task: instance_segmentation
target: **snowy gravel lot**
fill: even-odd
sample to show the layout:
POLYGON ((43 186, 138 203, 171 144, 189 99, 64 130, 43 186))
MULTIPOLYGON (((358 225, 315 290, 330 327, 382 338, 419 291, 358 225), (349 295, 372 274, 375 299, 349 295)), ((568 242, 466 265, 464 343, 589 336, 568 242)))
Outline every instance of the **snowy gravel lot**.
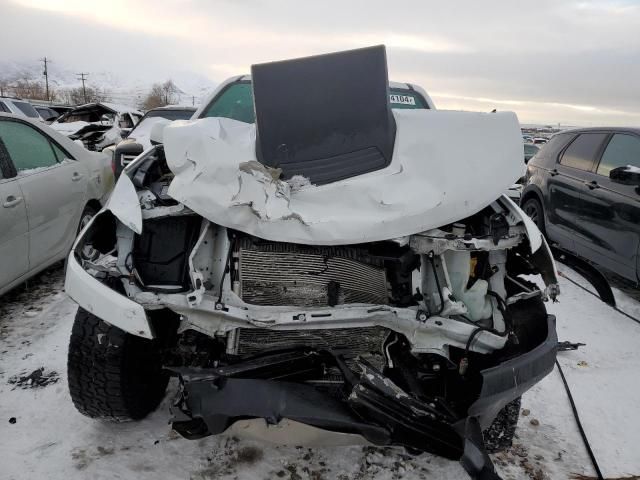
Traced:
MULTIPOLYGON (((156 412, 140 423, 110 424, 90 420, 77 413, 71 402, 66 383, 66 351, 76 306, 63 292, 63 269, 58 265, 0 299, 0 479, 194 479, 266 479, 279 478, 295 480, 346 479, 455 479, 467 477, 457 463, 429 455, 409 456, 402 449, 362 447, 313 448, 269 446, 228 437, 211 437, 198 441, 185 441, 169 429, 167 404, 172 392, 156 412)), ((606 478, 640 479, 640 332, 640 326, 562 277, 560 303, 547 306, 558 318, 559 339, 588 344, 578 351, 558 354, 573 393, 586 431, 606 478)), ((504 479, 594 478, 593 471, 577 429, 559 375, 556 370, 523 397, 523 408, 514 448, 493 458, 504 479)), ((617 291, 619 306, 632 315, 640 316, 640 303, 617 291)), ((585 281, 564 266, 560 273, 585 285, 585 281)))

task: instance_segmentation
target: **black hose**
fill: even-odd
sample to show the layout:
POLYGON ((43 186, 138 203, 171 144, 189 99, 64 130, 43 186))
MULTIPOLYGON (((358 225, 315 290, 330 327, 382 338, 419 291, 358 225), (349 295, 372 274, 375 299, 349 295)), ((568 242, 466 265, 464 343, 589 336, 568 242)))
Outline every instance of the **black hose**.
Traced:
POLYGON ((572 408, 573 414, 588 454, 596 472, 597 478, 599 480, 604 480, 604 479, 596 459, 581 423, 573 397, 560 364, 556 358, 555 362, 559 372, 572 408))
MULTIPOLYGON (((597 480, 604 480, 603 476, 591 447, 585 432, 582 426, 576 406, 567 381, 561 366, 557 359, 555 362, 559 372, 572 409, 573 414, 586 449, 597 475, 597 480)), ((590 294, 604 301, 601 297, 570 278, 564 276, 562 277, 590 294)), ((636 318, 621 310, 616 306, 610 305, 613 309, 636 323, 640 323, 640 319, 636 318)))
POLYGON ((434 256, 434 252, 429 252, 428 257, 432 266, 433 273, 435 278, 436 285, 439 295, 441 303, 439 310, 435 315, 440 315, 444 309, 445 302, 436 268, 435 263, 434 256))
MULTIPOLYGON (((496 292, 488 290, 487 294, 497 299, 498 308, 502 314, 505 321, 505 329, 503 332, 499 332, 495 329, 482 326, 478 326, 470 335, 467 341, 465 349, 465 357, 468 357, 468 354, 473 341, 483 330, 501 337, 509 335, 512 331, 511 324, 511 318, 507 310, 508 307, 504 299, 502 299, 496 292)), ((475 324, 475 323, 465 317, 464 318, 470 321, 475 324)))
MULTIPOLYGON (((567 280, 592 295, 602 300, 603 299, 596 294, 579 283, 566 276, 562 276, 567 280)), ((629 314, 621 310, 616 306, 608 305, 616 311, 621 314, 633 321, 640 324, 640 319, 636 318, 629 314)))

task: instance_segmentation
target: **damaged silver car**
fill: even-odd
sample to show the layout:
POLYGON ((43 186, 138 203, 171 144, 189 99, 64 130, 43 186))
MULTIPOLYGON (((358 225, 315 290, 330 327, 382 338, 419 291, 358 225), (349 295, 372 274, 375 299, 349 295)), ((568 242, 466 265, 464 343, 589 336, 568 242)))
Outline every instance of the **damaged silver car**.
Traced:
POLYGON ((161 142, 125 167, 108 204, 81 233, 67 262, 66 292, 80 305, 71 336, 68 362, 71 397, 78 410, 88 416, 119 421, 143 418, 161 402, 170 376, 178 377, 179 389, 171 407, 173 428, 188 439, 229 432, 289 443, 394 445, 459 460, 472 478, 498 478, 488 453, 509 446, 515 432, 521 395, 553 369, 557 345, 554 317, 546 313, 544 302, 558 296, 557 273, 548 247, 539 230, 502 191, 521 174, 514 158, 523 155, 518 121, 513 113, 481 113, 391 108, 384 46, 252 66, 255 124, 219 117, 174 122, 163 130, 161 142), (539 276, 546 287, 540 291, 532 276, 539 276))

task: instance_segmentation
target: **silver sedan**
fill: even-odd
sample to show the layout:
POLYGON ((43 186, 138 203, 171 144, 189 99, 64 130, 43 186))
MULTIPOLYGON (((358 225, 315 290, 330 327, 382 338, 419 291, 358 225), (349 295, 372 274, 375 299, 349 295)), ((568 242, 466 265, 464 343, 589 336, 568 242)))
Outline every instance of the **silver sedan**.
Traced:
POLYGON ((113 174, 108 157, 103 154, 90 152, 42 123, 17 116, 0 113, 0 295, 52 264, 66 257, 78 232, 101 207, 113 186, 113 174))

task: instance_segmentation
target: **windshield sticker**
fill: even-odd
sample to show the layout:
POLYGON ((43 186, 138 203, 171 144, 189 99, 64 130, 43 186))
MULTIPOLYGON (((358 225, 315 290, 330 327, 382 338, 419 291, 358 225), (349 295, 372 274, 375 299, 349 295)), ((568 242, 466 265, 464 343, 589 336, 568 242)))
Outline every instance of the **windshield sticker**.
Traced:
POLYGON ((412 96, 406 95, 390 94, 390 103, 395 104, 411 105, 415 106, 416 105, 415 98, 412 96))

